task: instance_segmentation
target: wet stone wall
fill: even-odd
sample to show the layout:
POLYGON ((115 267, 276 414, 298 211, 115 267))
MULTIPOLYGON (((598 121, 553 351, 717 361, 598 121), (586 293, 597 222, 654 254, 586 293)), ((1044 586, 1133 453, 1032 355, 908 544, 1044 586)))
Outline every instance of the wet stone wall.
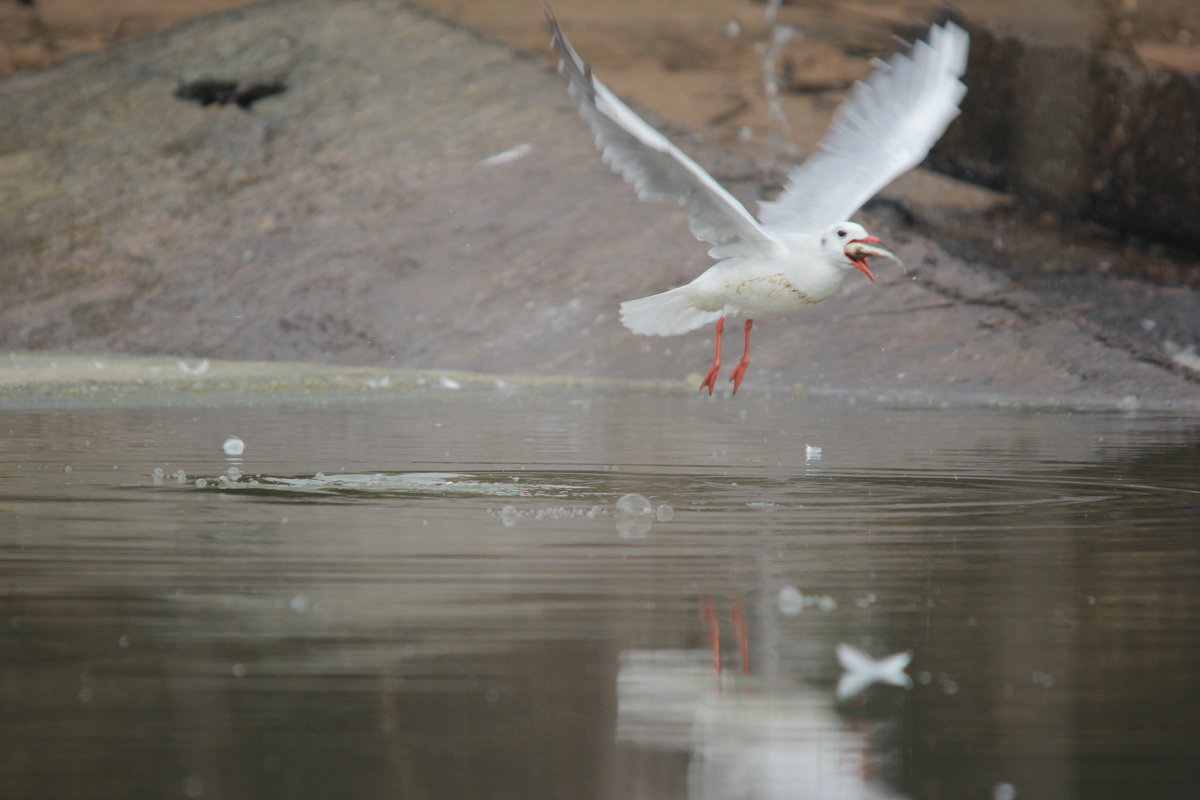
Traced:
POLYGON ((934 166, 955 175, 1010 192, 1037 207, 1053 210, 1070 218, 1089 219, 1131 233, 1186 246, 1200 244, 1200 161, 1194 157, 1200 150, 1200 75, 1148 68, 1132 52, 1032 41, 1013 33, 971 25, 972 45, 963 113, 930 157, 934 166))

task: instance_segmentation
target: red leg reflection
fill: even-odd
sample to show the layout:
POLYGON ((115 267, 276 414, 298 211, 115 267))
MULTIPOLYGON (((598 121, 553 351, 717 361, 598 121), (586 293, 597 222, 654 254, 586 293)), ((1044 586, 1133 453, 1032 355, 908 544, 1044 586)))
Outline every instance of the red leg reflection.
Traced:
POLYGON ((721 674, 720 627, 713 606, 713 601, 711 597, 707 597, 701 600, 701 615, 708 628, 709 638, 712 655, 714 670, 719 679, 721 674))
POLYGON ((731 618, 734 635, 738 645, 741 657, 741 667, 743 675, 748 675, 750 671, 747 628, 740 598, 731 599, 731 618))

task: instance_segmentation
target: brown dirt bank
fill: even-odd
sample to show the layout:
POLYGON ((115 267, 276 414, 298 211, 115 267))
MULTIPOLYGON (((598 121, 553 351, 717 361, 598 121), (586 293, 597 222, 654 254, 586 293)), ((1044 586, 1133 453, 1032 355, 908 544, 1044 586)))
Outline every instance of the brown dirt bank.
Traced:
MULTIPOLYGON (((9 287, 0 303, 0 344, 9 348, 148 353, 647 378, 681 378, 705 365, 708 335, 643 340, 625 332, 614 319, 617 301, 664 288, 696 273, 708 262, 673 208, 645 206, 601 166, 547 59, 532 59, 395 2, 295 0, 215 16, 0 83, 0 104, 18 112, 0 119, 0 275, 9 287), (204 109, 171 97, 178 80, 216 74, 249 81, 285 76, 289 90, 244 112, 232 107, 204 109), (481 159, 526 144, 530 156, 489 168, 481 159)), ((794 385, 924 396, 1009 394, 1173 406, 1195 405, 1200 391, 1187 349, 1200 339, 1195 294, 1185 286, 1110 277, 1115 263, 1132 256, 1152 259, 1164 280, 1188 273, 1165 256, 1091 230, 1025 225, 1005 197, 920 171, 893 186, 865 216, 907 259, 909 272, 888 272, 878 285, 852 284, 813 312, 763 326, 746 388, 794 385)), ((759 195, 764 129, 751 125, 751 141, 728 141, 718 132, 706 138, 676 127, 683 143, 748 201, 759 195)), ((681 65, 706 50, 687 37, 641 39, 681 65)), ((607 37, 581 25, 578 44, 602 71, 607 37)), ((795 113, 796 141, 809 145, 825 122, 795 113)), ((703 72, 693 76, 698 93, 722 95, 722 80, 703 72)), ((834 60, 848 81, 869 52, 834 60)), ((647 82, 616 70, 608 79, 620 92, 647 82)), ((811 106, 827 118, 837 94, 813 93, 811 106)), ((541 26, 537 6, 522 10, 529 32, 541 26)), ((685 100, 662 109, 673 120, 695 105, 685 100)), ((562 3, 558 13, 567 25, 583 3, 562 3)), ((713 102, 727 112, 737 93, 713 102)), ((668 14, 666 2, 637 6, 668 14)))

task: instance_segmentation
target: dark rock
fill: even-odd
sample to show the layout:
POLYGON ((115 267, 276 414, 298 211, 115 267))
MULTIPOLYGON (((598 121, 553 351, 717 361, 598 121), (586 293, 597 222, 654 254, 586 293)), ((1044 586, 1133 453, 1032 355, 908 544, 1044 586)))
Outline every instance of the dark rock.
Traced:
POLYGON ((1200 246, 1200 161, 1193 156, 1200 151, 1200 77, 1147 68, 1123 51, 1037 41, 1016 33, 972 25, 972 49, 966 82, 969 87, 963 112, 931 156, 930 163, 943 171, 1012 193, 1039 207, 1051 209, 1069 218, 1091 219, 1116 228, 1189 247, 1200 246))

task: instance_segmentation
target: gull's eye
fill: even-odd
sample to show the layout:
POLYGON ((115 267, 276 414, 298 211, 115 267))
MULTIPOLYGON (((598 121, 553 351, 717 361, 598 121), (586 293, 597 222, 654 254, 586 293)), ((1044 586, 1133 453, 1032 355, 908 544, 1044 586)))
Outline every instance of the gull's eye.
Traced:
POLYGON ((838 229, 837 234, 839 238, 845 238, 847 235, 847 231, 844 229, 838 229))

